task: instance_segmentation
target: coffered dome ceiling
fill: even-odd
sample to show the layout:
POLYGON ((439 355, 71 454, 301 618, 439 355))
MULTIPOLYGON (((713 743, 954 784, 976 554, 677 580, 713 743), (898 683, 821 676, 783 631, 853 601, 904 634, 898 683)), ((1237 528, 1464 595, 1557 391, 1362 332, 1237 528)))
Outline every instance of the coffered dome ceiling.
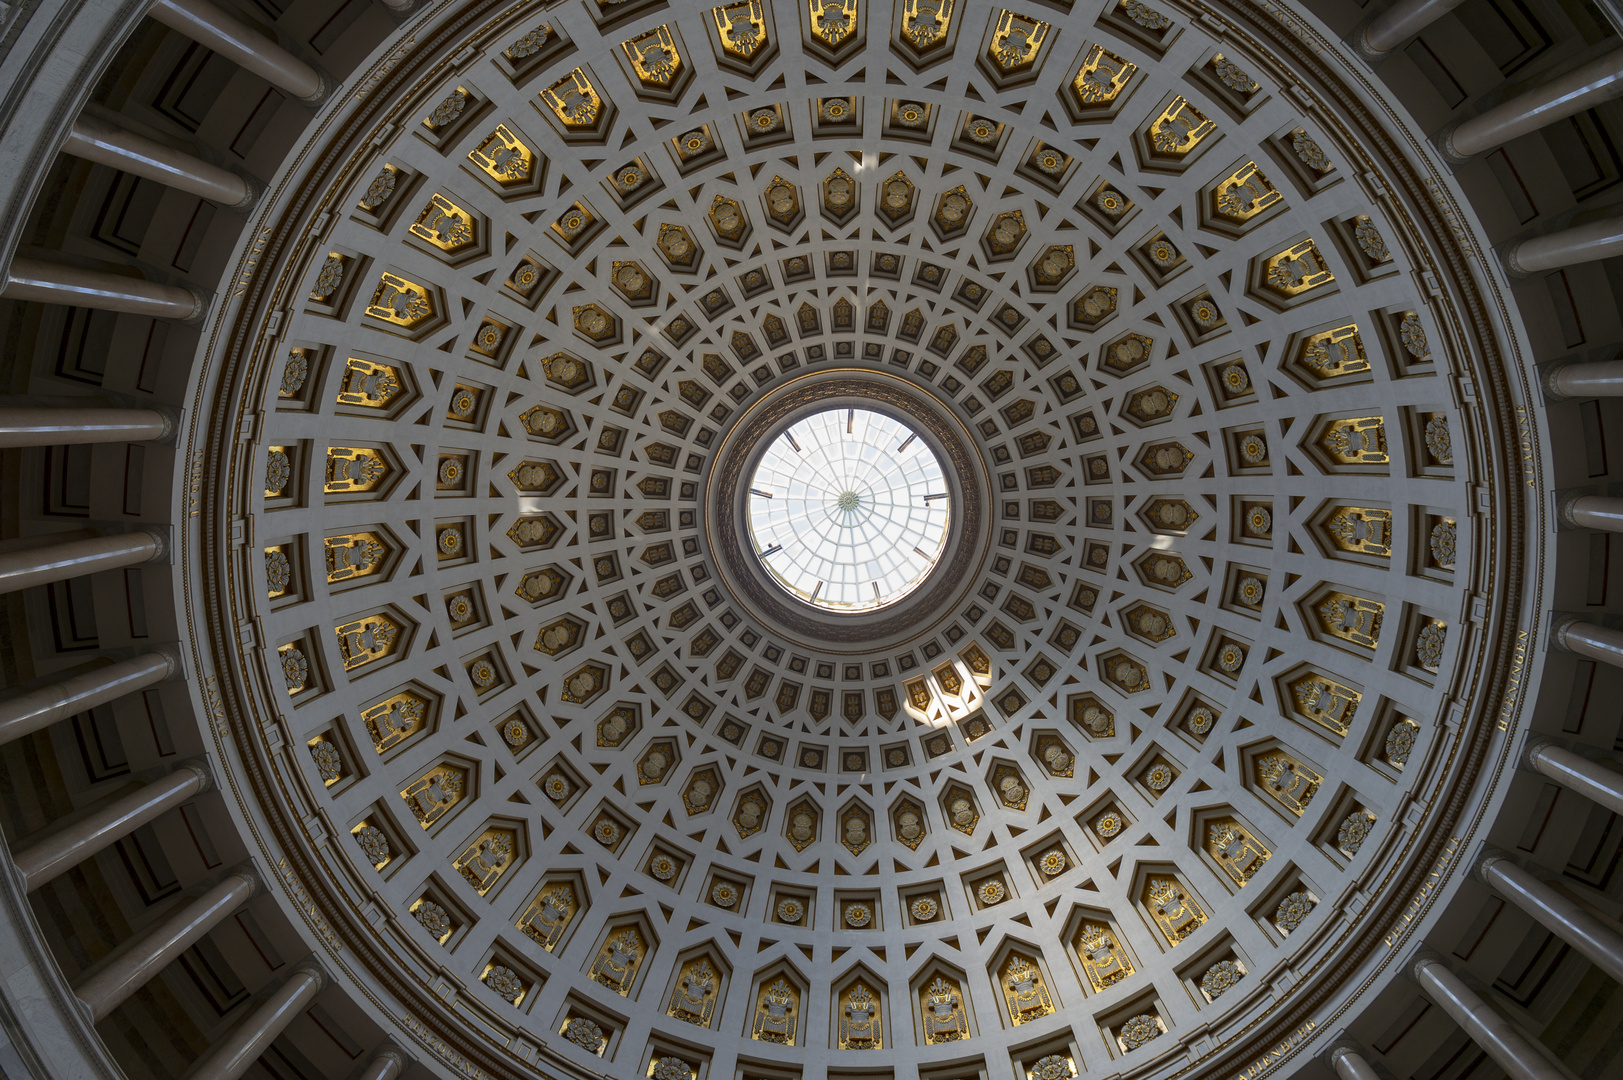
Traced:
POLYGON ((422 1055, 474 1076, 787 1077, 916 1069, 925 1076, 1234 1073, 1276 1048, 1287 1055, 1390 972, 1416 888, 1475 827, 1482 732, 1516 717, 1500 630, 1543 585, 1502 571, 1521 562, 1517 360, 1500 299, 1475 276, 1472 228, 1404 122, 1309 26, 1284 13, 1130 1, 1063 8, 851 0, 693 10, 628 2, 432 10, 405 26, 272 185, 213 335, 194 407, 190 618, 231 799, 337 973, 422 1055), (948 545, 930 575, 895 607, 854 615, 811 608, 764 577, 746 524, 752 464, 795 418, 833 408, 874 410, 926 438, 951 486, 948 545))

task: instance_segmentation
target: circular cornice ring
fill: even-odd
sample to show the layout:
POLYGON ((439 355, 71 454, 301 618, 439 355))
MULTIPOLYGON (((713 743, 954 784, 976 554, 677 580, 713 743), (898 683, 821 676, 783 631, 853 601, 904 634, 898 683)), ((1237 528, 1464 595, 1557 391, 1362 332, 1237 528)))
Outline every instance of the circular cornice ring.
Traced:
POLYGON ((723 584, 751 614, 780 634, 832 651, 866 651, 880 644, 915 635, 949 615, 976 578, 989 544, 990 474, 974 440, 950 410, 916 384, 879 371, 841 367, 800 376, 759 401, 735 422, 720 448, 703 497, 705 538, 723 584), (748 479, 773 437, 804 415, 844 405, 859 406, 911 423, 945 466, 952 508, 946 549, 921 584, 902 600, 881 611, 851 615, 825 611, 791 597, 765 573, 747 538, 748 479))

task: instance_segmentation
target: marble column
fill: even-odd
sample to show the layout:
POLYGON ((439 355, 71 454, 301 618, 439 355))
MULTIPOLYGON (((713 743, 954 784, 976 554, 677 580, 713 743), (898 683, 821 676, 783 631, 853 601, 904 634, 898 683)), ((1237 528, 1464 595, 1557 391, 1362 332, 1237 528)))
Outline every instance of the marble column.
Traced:
POLYGON ((1340 1080, 1382 1080, 1367 1059, 1352 1046, 1342 1043, 1332 1047, 1327 1057, 1340 1080))
POLYGON ((148 442, 163 441, 174 436, 174 421, 162 411, 144 408, 0 407, 0 448, 26 447, 121 442, 148 442))
POLYGON ((1551 633, 1552 643, 1559 649, 1615 666, 1623 667, 1623 631, 1611 629, 1585 619, 1570 616, 1554 624, 1551 633))
POLYGON ((1612 217, 1549 234, 1525 239, 1505 248, 1504 259, 1507 269, 1515 276, 1526 277, 1539 272, 1595 261, 1623 254, 1623 218, 1612 217))
POLYGON ((316 102, 325 97, 327 89, 319 72, 270 39, 235 16, 204 0, 157 0, 148 13, 151 18, 177 31, 303 101, 316 102))
POLYGON ((1573 528, 1591 529, 1623 533, 1623 499, 1581 494, 1569 494, 1560 499, 1557 505, 1558 515, 1562 523, 1573 528))
POLYGON ((1623 359, 1585 363, 1565 363, 1548 370, 1544 378, 1546 393, 1557 399, 1597 397, 1623 396, 1623 359))
POLYGON ((1366 24, 1356 44, 1357 50, 1369 60, 1380 59, 1419 33, 1425 28, 1459 5, 1464 0, 1401 0, 1366 24))
POLYGON ((75 987, 75 994, 89 1007, 94 1022, 99 1022, 176 958, 247 901, 261 886, 253 869, 242 867, 230 872, 204 894, 182 905, 126 946, 88 978, 75 987))
POLYGON ((162 559, 167 556, 167 541, 164 535, 154 530, 139 529, 126 533, 75 539, 52 546, 34 545, 0 554, 0 593, 15 592, 35 586, 162 559))
POLYGON ((75 120, 62 147, 63 153, 120 170, 231 208, 245 208, 254 202, 255 192, 249 183, 239 175, 158 141, 85 113, 75 120))
POLYGON ((1520 1031, 1474 992, 1436 956, 1427 954, 1420 957, 1413 963, 1412 976, 1426 995, 1452 1017, 1470 1039, 1484 1051, 1514 1080, 1565 1080, 1561 1073, 1540 1054, 1520 1031))
POLYGON ((202 317, 206 304, 202 296, 187 288, 150 282, 142 278, 100 270, 87 269, 55 261, 16 257, 7 269, 0 299, 38 302, 195 322, 202 317))
POLYGON ((327 977, 312 958, 299 964, 279 988, 263 999, 246 1019, 232 1030, 220 1043, 210 1049, 188 1074, 190 1080, 238 1080, 293 1020, 310 1005, 327 983, 327 977))
POLYGON ((1575 902, 1517 865, 1502 853, 1490 852, 1481 859, 1476 869, 1479 879, 1534 918, 1547 929, 1582 953, 1615 980, 1623 981, 1623 939, 1575 902))
POLYGON ((1441 140, 1445 155, 1457 161, 1462 161, 1623 94, 1623 48, 1615 49, 1572 71, 1539 81, 1535 87, 1453 127, 1441 140))
POLYGON ((16 693, 0 702, 0 745, 42 729, 68 717, 180 675, 181 662, 179 653, 171 649, 159 649, 126 659, 101 664, 54 682, 16 693))
POLYGON ((206 765, 198 760, 183 764, 167 775, 65 826, 47 829, 43 835, 30 840, 14 854, 13 861, 24 882, 25 892, 34 891, 69 869, 99 852, 165 812, 210 789, 211 782, 206 765))
POLYGON ((1529 768, 1548 777, 1563 786, 1609 809, 1614 813, 1623 815, 1623 775, 1578 754, 1541 740, 1535 740, 1529 744, 1525 760, 1529 768))

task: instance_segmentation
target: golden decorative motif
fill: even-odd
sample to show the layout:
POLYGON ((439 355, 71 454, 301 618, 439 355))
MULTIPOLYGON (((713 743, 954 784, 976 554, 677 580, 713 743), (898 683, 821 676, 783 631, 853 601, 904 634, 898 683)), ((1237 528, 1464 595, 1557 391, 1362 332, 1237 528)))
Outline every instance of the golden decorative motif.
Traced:
POLYGON ((1390 510, 1341 505, 1331 509, 1322 529, 1337 549, 1348 552, 1390 558, 1392 515, 1390 510))
POLYGON ((1270 796, 1298 818, 1305 813, 1323 778, 1283 751, 1276 750, 1259 756, 1254 764, 1257 782, 1270 796))
POLYGON ((757 996, 751 1031, 751 1039, 795 1046, 801 999, 799 990, 783 976, 763 982, 757 996))
POLYGON ((1294 298, 1334 281, 1334 276, 1313 240, 1309 238, 1267 257, 1263 263, 1262 281, 1265 286, 1284 298, 1294 298))
POLYGON ((453 862, 453 868, 481 895, 487 895, 502 875, 515 864, 517 837, 510 829, 488 828, 459 854, 453 862))
POLYGON ((1049 36, 1050 24, 1003 8, 998 16, 992 36, 987 48, 986 57, 1005 75, 1017 74, 1033 69, 1049 36))
POLYGON ((840 1049, 880 1049, 883 1045, 879 995, 860 979, 840 994, 837 1007, 838 1011, 837 1044, 840 1049))
POLYGON ((821 815, 816 803, 803 799, 790 807, 785 817, 785 836, 797 851, 802 851, 817 839, 820 819, 821 815))
POLYGON ((1238 886, 1246 885, 1266 862, 1272 853, 1247 829, 1231 818, 1207 824, 1204 848, 1238 886))
POLYGON ((1383 418, 1379 416, 1334 419, 1324 426, 1316 441, 1334 463, 1347 465, 1383 465, 1389 462, 1383 418))
POLYGON ((999 982, 1011 1023, 1017 1026, 1054 1012, 1055 1004, 1041 972, 1035 960, 1017 952, 1010 954, 999 972, 999 982))
POLYGON ((1351 323, 1311 335, 1303 341, 1295 358, 1295 364, 1316 380, 1323 381, 1370 371, 1371 367, 1357 325, 1351 323))
POLYGON ((957 983, 939 974, 926 985, 920 987, 919 1004, 926 1044, 933 1044, 953 1041, 969 1037, 970 1031, 962 990, 957 983))
POLYGON ((663 89, 671 87, 683 73, 684 63, 668 25, 662 25, 620 44, 638 79, 645 87, 663 89))
POLYGON ((1283 196, 1262 173, 1254 161, 1249 161, 1241 168, 1218 182, 1213 192, 1213 210, 1217 216, 1234 223, 1242 223, 1250 220, 1283 200, 1283 196))
POLYGON ((476 227, 472 215, 441 194, 435 193, 409 229, 412 234, 441 251, 448 253, 455 253, 476 245, 478 241, 476 227))
POLYGON ((467 771, 447 765, 439 765, 428 771, 399 793, 423 828, 428 829, 466 797, 467 771))
POLYGON ((571 130, 592 130, 603 109, 603 100, 581 68, 577 67, 540 93, 542 100, 564 126, 571 130))
POLYGON ((385 615, 373 614, 357 620, 341 624, 335 628, 341 660, 346 673, 391 655, 401 643, 400 639, 402 628, 399 623, 385 615))
POLYGON ((1101 45, 1094 45, 1088 51, 1070 85, 1070 92, 1077 105, 1085 109, 1107 108, 1119 97, 1137 69, 1136 65, 1106 50, 1101 45))
POLYGON ((1170 944, 1177 945, 1207 921, 1207 915, 1186 891, 1180 882, 1170 876, 1150 875, 1146 879, 1141 901, 1170 944))
POLYGON ((545 886, 526 908, 516 925, 519 930, 549 952, 553 951, 565 930, 579 909, 579 902, 573 887, 565 882, 545 886))
POLYGON ((427 287, 387 272, 382 274, 366 310, 367 315, 406 329, 412 329, 423 324, 436 315, 435 305, 427 287))
POLYGON ((339 404, 357 408, 385 409, 402 390, 401 372, 396 367, 355 357, 348 357, 335 400, 339 404))
POLYGON ((1184 97, 1178 95, 1150 124, 1148 130, 1150 146, 1156 156, 1174 161, 1180 161, 1188 157, 1200 144, 1216 132, 1216 124, 1201 113, 1184 97))
POLYGON ((749 222, 741 204, 736 200, 720 195, 716 195, 708 212, 708 216, 718 235, 724 239, 735 242, 740 241, 749 232, 749 222))
POLYGON ((639 930, 635 927, 627 927, 609 935, 588 970, 588 977, 622 996, 628 996, 638 968, 648 949, 639 930))
POLYGON ((858 31, 859 0, 807 0, 811 31, 814 37, 830 48, 837 48, 845 44, 858 31))
POLYGON ((425 728, 428 700, 413 691, 403 691, 366 709, 361 715, 362 722, 373 742, 377 753, 382 754, 405 741, 425 728))
POLYGON ((919 54, 931 52, 946 42, 956 0, 903 0, 901 14, 901 36, 919 54))
POLYGON ((699 957, 684 964, 679 973, 675 987, 666 1010, 668 1016, 702 1027, 709 1027, 717 1003, 720 980, 715 968, 707 957, 699 957))
POLYGON ((506 187, 526 182, 531 179, 534 173, 536 158, 535 152, 521 141, 505 123, 499 125, 467 155, 470 161, 499 185, 506 187))
POLYGON ((724 53, 743 61, 751 61, 769 45, 762 0, 749 1, 710 9, 724 53))
POLYGON ((326 579, 329 584, 335 584, 381 573, 392 548, 378 532, 363 531, 327 537, 324 541, 326 579))
POLYGON ((1297 715, 1339 736, 1345 736, 1349 730, 1362 697, 1360 693, 1327 676, 1314 672, 1310 672, 1291 681, 1288 685, 1292 711, 1297 715))
POLYGON ((1384 610, 1384 603, 1338 591, 1327 594, 1314 607, 1318 622, 1323 631, 1337 638, 1362 647, 1373 652, 1378 644, 1384 610))
POLYGON ((1091 921, 1083 921, 1077 932, 1073 944, 1083 968, 1084 974, 1095 993, 1102 992, 1109 987, 1134 974, 1135 970, 1127 954, 1108 925, 1091 921))

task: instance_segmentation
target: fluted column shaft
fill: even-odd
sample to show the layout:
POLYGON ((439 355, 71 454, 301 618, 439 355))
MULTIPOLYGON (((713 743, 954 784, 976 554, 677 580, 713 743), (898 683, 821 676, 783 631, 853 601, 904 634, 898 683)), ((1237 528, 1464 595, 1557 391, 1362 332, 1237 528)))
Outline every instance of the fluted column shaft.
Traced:
POLYGON ((59 681, 19 693, 0 702, 0 745, 42 729, 68 717, 178 675, 178 656, 160 651, 150 651, 135 657, 106 664, 59 681))
POLYGON ((173 424, 163 413, 155 409, 120 408, 25 407, 21 408, 0 408, 0 448, 162 440, 173 433, 173 424))
POLYGON ((0 593, 14 592, 34 586, 152 561, 166 555, 167 543, 161 534, 147 530, 137 530, 129 533, 80 539, 49 547, 34 546, 27 549, 0 554, 0 593))
POLYGON ((1383 54, 1390 52, 1459 5, 1464 0, 1401 0, 1371 21, 1364 30, 1364 42, 1371 52, 1383 54))
POLYGON ((316 70, 235 16, 203 0, 157 0, 148 15, 261 77, 275 86, 304 101, 319 101, 324 95, 323 80, 316 70))
POLYGON ((1616 49, 1574 70, 1549 79, 1513 98, 1459 124, 1448 136, 1446 148, 1458 157, 1468 158, 1623 94, 1623 49, 1616 49))
POLYGON ((1522 240, 1505 251, 1505 263, 1514 275, 1524 276, 1543 271, 1595 261, 1623 254, 1623 217, 1611 217, 1545 235, 1522 240))
POLYGON ((1542 925, 1582 953, 1615 980, 1623 981, 1623 939, 1576 903, 1502 856, 1491 856, 1484 860, 1479 870, 1482 880, 1497 892, 1533 917, 1542 925))
POLYGON ((238 1080, 298 1014, 307 1008, 323 987, 325 980, 318 967, 300 965, 276 991, 260 1003, 257 1008, 220 1043, 209 1050, 190 1072, 190 1080, 238 1080))
POLYGON ((1330 1056, 1336 1073, 1340 1080, 1382 1080, 1366 1058, 1357 1052, 1344 1046, 1333 1049, 1330 1056))
POLYGON ((1475 993, 1437 958, 1427 957, 1414 964, 1413 975, 1425 994, 1448 1013, 1472 1041, 1488 1054, 1514 1080, 1565 1080, 1562 1076, 1528 1041, 1515 1027, 1475 993))
POLYGON ((1609 809, 1614 813, 1623 815, 1623 775, 1573 752, 1548 744, 1536 743, 1528 750, 1527 761, 1532 768, 1563 786, 1609 809))
POLYGON ((177 957, 248 900, 255 892, 257 883, 251 872, 239 871, 228 875, 207 892, 176 910, 128 946, 111 961, 75 988, 75 993, 91 1010, 93 1021, 99 1022, 177 957))
POLYGON ((110 166, 124 172, 231 207, 243 207, 253 202, 252 188, 241 176, 160 142, 91 115, 81 115, 74 123, 62 147, 63 152, 82 159, 110 166))
POLYGON ((26 893, 34 891, 67 870, 94 855, 163 813, 207 789, 208 777, 202 764, 188 764, 97 811, 63 827, 51 829, 16 852, 13 862, 24 880, 26 893))
POLYGON ((1589 363, 1567 363, 1553 369, 1546 377, 1545 384, 1548 391, 1560 398, 1623 396, 1623 361, 1614 360, 1589 363))
POLYGON ((1615 666, 1623 667, 1623 631, 1615 630, 1581 619, 1573 618, 1559 624, 1553 630, 1553 642, 1558 648, 1615 666))
POLYGON ((186 288, 150 282, 142 278, 82 268, 52 261, 17 257, 7 270, 0 298, 71 306, 181 320, 196 319, 203 310, 203 298, 186 288))

